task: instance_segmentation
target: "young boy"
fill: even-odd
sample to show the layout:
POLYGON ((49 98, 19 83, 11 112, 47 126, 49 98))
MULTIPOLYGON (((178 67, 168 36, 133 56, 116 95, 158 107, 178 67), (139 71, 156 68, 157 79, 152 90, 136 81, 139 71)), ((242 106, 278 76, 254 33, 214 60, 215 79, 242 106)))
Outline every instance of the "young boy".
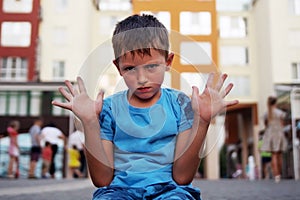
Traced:
POLYGON ((205 91, 199 96, 198 88, 194 87, 191 99, 183 93, 173 89, 161 88, 164 78, 165 71, 170 70, 173 54, 169 52, 169 40, 167 30, 157 19, 150 15, 133 15, 118 23, 115 29, 112 41, 115 55, 114 63, 127 86, 128 90, 117 93, 103 100, 104 92, 100 91, 95 101, 89 98, 82 79, 78 77, 78 91, 69 81, 65 81, 68 91, 62 88, 58 89, 68 102, 64 103, 53 101, 53 105, 71 110, 82 122, 85 135, 85 147, 90 175, 94 185, 99 188, 95 191, 93 199, 185 199, 200 199, 200 191, 192 187, 191 183, 199 165, 200 159, 199 153, 206 135, 211 118, 228 107, 239 102, 222 100, 230 91, 233 85, 229 84, 224 91, 220 92, 227 75, 221 75, 215 85, 213 75, 209 76, 205 91))

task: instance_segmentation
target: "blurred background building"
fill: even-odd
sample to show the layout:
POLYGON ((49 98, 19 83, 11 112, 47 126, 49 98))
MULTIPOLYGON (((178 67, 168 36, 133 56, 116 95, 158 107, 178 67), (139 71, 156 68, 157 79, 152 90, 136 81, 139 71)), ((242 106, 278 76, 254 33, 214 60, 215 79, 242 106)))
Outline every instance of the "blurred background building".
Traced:
MULTIPOLYGON (((175 54, 173 69, 167 76, 166 85, 191 94, 190 85, 196 85, 203 89, 207 73, 213 71, 227 72, 235 86, 229 98, 238 98, 241 103, 227 111, 226 115, 219 116, 212 125, 207 143, 212 148, 207 148, 203 164, 199 170, 205 178, 214 179, 231 176, 233 167, 229 164, 232 157, 230 153, 233 149, 237 151, 236 158, 245 176, 248 156, 253 154, 259 167, 259 153, 257 149, 258 133, 263 127, 263 115, 267 111, 266 100, 269 95, 278 95, 281 108, 290 113, 290 90, 299 86, 300 72, 300 0, 133 0, 0 0, 0 133, 4 133, 10 119, 19 119, 21 123, 21 132, 27 132, 34 118, 42 116, 48 122, 53 121, 67 135, 74 129, 68 112, 50 105, 53 99, 63 99, 57 91, 65 79, 75 81, 77 75, 81 75, 87 79, 87 85, 91 96, 97 87, 105 88, 107 95, 113 93, 121 79, 111 63, 103 63, 104 70, 96 71, 100 66, 89 66, 90 59, 100 46, 105 47, 109 43, 115 23, 133 13, 152 13, 162 21, 170 32, 171 36, 172 50, 175 54), (199 52, 200 56, 191 52, 199 52)), ((294 177, 291 154, 286 154, 285 177, 290 178, 294 177)), ((289 118, 286 124, 291 124, 289 118)))

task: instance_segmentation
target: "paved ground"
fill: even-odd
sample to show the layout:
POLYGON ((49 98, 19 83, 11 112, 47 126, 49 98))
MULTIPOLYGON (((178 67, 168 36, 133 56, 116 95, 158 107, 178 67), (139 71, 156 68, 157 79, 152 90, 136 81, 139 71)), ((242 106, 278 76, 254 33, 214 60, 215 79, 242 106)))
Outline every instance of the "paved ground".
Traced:
MULTIPOLYGON (((267 181, 266 180, 256 181, 241 180, 223 179, 214 181, 208 180, 203 180, 195 179, 193 185, 201 189, 202 193, 202 200, 254 200, 298 200, 300 196, 300 181, 288 180, 284 180, 277 184, 271 180, 267 181)), ((90 179, 70 180, 47 180, 43 179, 37 180, 26 180, 28 179, 11 180, 0 178, 0 200, 50 200, 57 199, 68 200, 90 200, 95 189, 92 185, 90 179)))

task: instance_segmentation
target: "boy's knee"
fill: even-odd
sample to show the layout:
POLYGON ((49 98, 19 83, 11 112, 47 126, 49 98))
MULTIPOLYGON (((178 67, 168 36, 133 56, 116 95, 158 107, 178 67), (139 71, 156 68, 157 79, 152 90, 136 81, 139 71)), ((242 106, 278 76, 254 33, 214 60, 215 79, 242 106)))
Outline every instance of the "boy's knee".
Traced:
POLYGON ((134 191, 128 190, 118 187, 104 187, 96 190, 93 195, 93 200, 131 200, 140 199, 140 197, 140 196, 142 196, 134 191))
POLYGON ((182 193, 175 192, 177 193, 170 192, 172 193, 167 193, 157 198, 154 199, 157 200, 162 200, 166 199, 171 200, 195 200, 195 198, 188 194, 182 193))

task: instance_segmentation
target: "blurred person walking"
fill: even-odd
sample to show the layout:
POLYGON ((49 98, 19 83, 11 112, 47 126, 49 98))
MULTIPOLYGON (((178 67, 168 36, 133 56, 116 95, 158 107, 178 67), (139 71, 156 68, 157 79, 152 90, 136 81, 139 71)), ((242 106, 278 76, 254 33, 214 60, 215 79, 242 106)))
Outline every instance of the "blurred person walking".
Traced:
MULTIPOLYGON (((74 123, 76 130, 69 135, 68 140, 68 149, 73 148, 74 144, 79 152, 80 156, 80 167, 79 169, 81 173, 84 177, 87 177, 87 170, 86 159, 83 146, 84 142, 84 137, 83 128, 79 120, 75 120, 74 123)), ((75 174, 71 175, 76 178, 78 176, 75 174)))
POLYGON ((83 177, 83 175, 80 170, 81 163, 80 162, 80 155, 79 151, 76 146, 76 145, 71 146, 73 147, 69 147, 68 152, 69 158, 68 162, 68 166, 70 170, 71 174, 74 178, 79 178, 83 177))
POLYGON ((40 157, 41 152, 40 139, 41 127, 43 123, 43 120, 41 119, 36 119, 33 124, 29 130, 29 132, 31 139, 31 145, 30 160, 30 164, 28 173, 28 177, 29 179, 33 179, 37 178, 35 174, 36 165, 40 157))
POLYGON ((18 132, 20 125, 19 121, 15 120, 14 120, 10 122, 7 128, 8 135, 10 140, 8 152, 9 154, 9 162, 7 172, 7 177, 10 178, 18 178, 19 176, 19 156, 20 152, 18 142, 17 140, 18 136, 18 132), (13 171, 15 171, 15 175, 13 175, 13 171))
POLYGON ((45 145, 42 149, 42 160, 43 158, 42 167, 42 172, 41 177, 44 178, 48 178, 49 174, 50 164, 51 166, 52 155, 52 151, 50 142, 47 141, 46 140, 45 145))
POLYGON ((265 119, 265 128, 259 132, 259 138, 258 147, 260 152, 261 162, 261 177, 265 179, 270 179, 272 177, 271 166, 271 160, 272 154, 269 152, 261 151, 261 147, 263 142, 263 138, 265 131, 265 130, 267 126, 267 119, 265 119))
POLYGON ((283 127, 283 121, 286 114, 285 112, 277 108, 277 98, 275 97, 270 96, 267 101, 268 111, 266 115, 266 119, 268 120, 268 125, 265 131, 265 133, 263 137, 263 142, 261 147, 261 151, 271 152, 272 156, 272 160, 271 162, 272 166, 272 170, 275 180, 276 183, 280 182, 281 178, 282 166, 282 152, 286 150, 287 148, 287 141, 284 134, 283 127))
POLYGON ((55 160, 56 155, 58 150, 58 145, 61 139, 62 140, 63 140, 64 149, 66 146, 66 141, 67 139, 61 130, 56 127, 55 124, 51 123, 49 124, 41 130, 41 137, 44 141, 48 141, 51 144, 52 154, 51 162, 49 172, 51 176, 51 178, 55 178, 56 167, 55 160))

